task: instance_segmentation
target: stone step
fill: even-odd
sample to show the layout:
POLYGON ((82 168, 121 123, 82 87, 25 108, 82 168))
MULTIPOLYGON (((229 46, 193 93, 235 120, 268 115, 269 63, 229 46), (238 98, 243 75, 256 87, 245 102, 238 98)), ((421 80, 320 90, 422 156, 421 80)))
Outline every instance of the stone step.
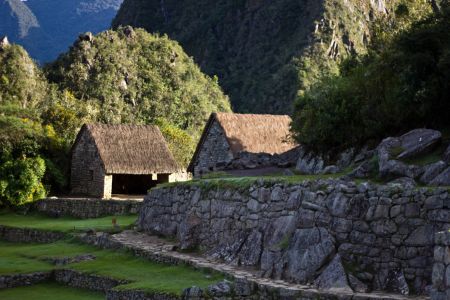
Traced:
POLYGON ((120 248, 129 250, 137 256, 143 257, 153 261, 171 264, 186 264, 198 269, 207 269, 224 274, 240 284, 250 288, 262 297, 267 298, 261 295, 279 295, 273 299, 280 297, 284 299, 295 299, 314 300, 318 299, 361 300, 424 300, 431 299, 427 296, 407 296, 403 295, 377 292, 367 293, 352 293, 337 291, 328 291, 318 290, 310 286, 290 283, 283 280, 275 280, 267 278, 261 278, 257 269, 231 265, 223 263, 192 253, 182 253, 175 251, 176 245, 166 240, 153 236, 133 231, 125 231, 121 233, 112 235, 102 233, 98 233, 94 235, 84 235, 80 236, 81 240, 88 243, 105 248, 111 248, 116 249, 120 248))

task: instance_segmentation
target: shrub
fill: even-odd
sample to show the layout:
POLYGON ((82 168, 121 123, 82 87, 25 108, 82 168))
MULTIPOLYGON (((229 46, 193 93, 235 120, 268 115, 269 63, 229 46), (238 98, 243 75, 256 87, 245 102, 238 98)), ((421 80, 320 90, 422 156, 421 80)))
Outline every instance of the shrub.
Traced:
POLYGON ((22 157, 23 158, 4 161, 0 166, 0 205, 16 206, 43 198, 46 196, 46 191, 41 181, 45 172, 45 163, 43 159, 39 157, 32 158, 22 157))

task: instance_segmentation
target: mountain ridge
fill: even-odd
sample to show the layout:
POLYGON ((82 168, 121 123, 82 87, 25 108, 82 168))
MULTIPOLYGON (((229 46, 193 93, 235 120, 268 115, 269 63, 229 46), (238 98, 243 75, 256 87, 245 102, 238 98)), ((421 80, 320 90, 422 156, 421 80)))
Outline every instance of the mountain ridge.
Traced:
POLYGON ((10 37, 11 42, 23 45, 33 58, 41 63, 45 63, 56 59, 59 54, 66 51, 79 34, 89 31, 94 33, 94 34, 109 28, 112 21, 123 0, 71 0, 67 1, 45 0, 27 0, 25 3, 20 0, 1 0, 3 4, 0 14, 2 21, 0 25, 0 35, 6 35, 10 37))
POLYGON ((220 83, 231 98, 234 107, 238 112, 275 113, 290 113, 294 99, 304 90, 308 88, 317 75, 323 71, 337 72, 337 66, 342 59, 354 54, 362 54, 366 52, 372 35, 371 27, 378 19, 394 17, 394 8, 404 0, 389 1, 381 0, 364 1, 360 0, 339 1, 335 0, 323 0, 319 1, 305 0, 300 1, 284 0, 275 2, 263 0, 230 1, 222 0, 211 2, 204 0, 197 1, 189 0, 182 1, 168 0, 125 0, 113 22, 113 27, 128 25, 166 34, 171 38, 179 41, 188 54, 193 56, 195 60, 208 75, 218 75, 220 83))

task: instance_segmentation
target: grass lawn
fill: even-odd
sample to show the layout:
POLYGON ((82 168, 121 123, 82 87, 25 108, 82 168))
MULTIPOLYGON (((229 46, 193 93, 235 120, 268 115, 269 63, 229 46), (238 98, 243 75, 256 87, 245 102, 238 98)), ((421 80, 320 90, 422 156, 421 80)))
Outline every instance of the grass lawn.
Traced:
POLYGON ((333 174, 303 175, 284 176, 280 175, 254 176, 239 177, 227 176, 217 178, 211 177, 212 178, 194 179, 190 181, 182 182, 165 183, 157 186, 157 188, 160 188, 176 186, 201 186, 207 189, 220 188, 248 188, 258 180, 262 180, 268 184, 277 183, 282 183, 293 184, 300 183, 307 180, 330 179, 336 179, 348 173, 347 170, 341 173, 333 174))
MULTIPOLYGON (((25 215, 6 210, 2 210, 0 213, 0 225, 5 225, 13 227, 30 228, 53 231, 60 231, 64 232, 77 231, 81 231, 92 228, 93 229, 104 230, 113 229, 111 216, 91 219, 79 219, 68 217, 53 218, 40 213, 32 213, 25 215)), ((116 216, 117 224, 123 228, 132 225, 136 221, 137 217, 136 215, 130 215, 126 216, 116 216)))
POLYGON ((29 273, 35 271, 44 271, 57 268, 44 260, 50 257, 69 257, 88 253, 96 256, 95 260, 66 265, 64 268, 81 271, 86 273, 107 276, 112 278, 128 280, 133 283, 116 287, 120 289, 140 289, 149 292, 153 291, 179 295, 183 289, 192 286, 206 287, 223 279, 222 275, 216 273, 212 274, 194 269, 187 266, 173 266, 155 263, 134 256, 130 253, 122 251, 101 250, 92 246, 63 241, 50 244, 25 244, 0 242, 0 274, 6 274, 29 273))
POLYGON ((0 290, 0 299, 5 300, 31 299, 34 300, 58 300, 62 299, 67 300, 102 300, 106 298, 102 293, 85 290, 77 289, 56 284, 57 283, 43 283, 37 285, 7 289, 0 290))

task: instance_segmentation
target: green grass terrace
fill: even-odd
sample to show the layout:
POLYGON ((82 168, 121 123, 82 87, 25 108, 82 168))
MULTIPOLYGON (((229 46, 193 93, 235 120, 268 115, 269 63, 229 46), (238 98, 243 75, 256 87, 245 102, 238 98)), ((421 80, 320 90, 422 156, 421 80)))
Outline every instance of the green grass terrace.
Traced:
POLYGON ((89 219, 79 219, 71 217, 63 217, 55 218, 35 212, 25 214, 4 209, 6 210, 0 210, 0 225, 3 225, 12 227, 29 228, 47 231, 57 231, 66 233, 84 231, 90 229, 102 231, 109 231, 115 229, 113 226, 113 218, 120 229, 128 228, 133 226, 137 218, 137 215, 115 216, 111 216, 89 219))
MULTIPOLYGON (((50 244, 28 244, 4 242, 0 242, 0 275, 13 274, 23 274, 41 271, 48 271, 60 268, 69 269, 82 272, 86 274, 93 274, 110 278, 125 280, 131 283, 115 287, 121 290, 139 290, 147 292, 155 292, 173 295, 180 295, 185 288, 193 286, 206 287, 223 279, 222 275, 194 269, 188 266, 182 265, 174 266, 156 263, 140 258, 134 257, 131 253, 124 251, 103 250, 92 246, 66 241, 60 241, 50 244), (59 267, 51 263, 51 258, 73 257, 84 254, 95 255, 95 259, 66 265, 59 267)), ((0 291, 0 299, 32 299, 27 297, 10 298, 14 295, 27 295, 46 287, 46 285, 37 285, 30 288, 20 288, 0 291)), ((54 291, 63 290, 63 295, 71 292, 64 287, 52 284, 50 286, 54 291)), ((87 299, 97 299, 96 294, 92 292, 87 299)), ((80 297, 72 299, 86 299, 80 297)), ((49 291, 50 295, 56 295, 49 291)), ((61 295, 59 299, 64 299, 61 295)))

